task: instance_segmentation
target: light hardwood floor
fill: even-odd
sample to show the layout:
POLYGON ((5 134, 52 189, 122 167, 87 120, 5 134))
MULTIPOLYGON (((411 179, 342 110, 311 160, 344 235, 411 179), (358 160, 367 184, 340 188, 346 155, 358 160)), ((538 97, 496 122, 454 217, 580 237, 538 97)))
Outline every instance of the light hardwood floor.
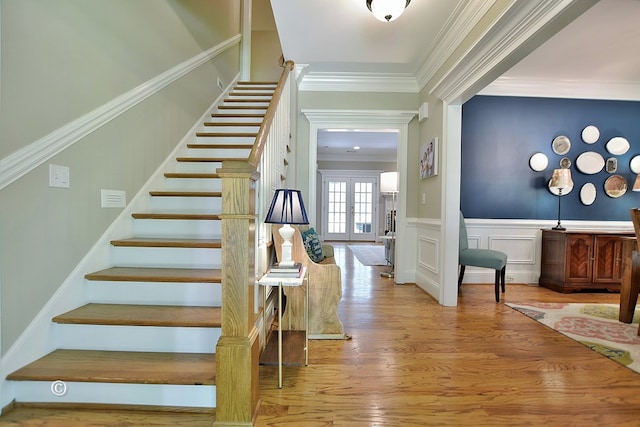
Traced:
MULTIPOLYGON (((619 294, 561 294, 534 286, 507 284, 507 291, 499 304, 494 303, 493 285, 463 285, 458 307, 443 307, 415 285, 398 285, 378 274, 386 267, 364 267, 353 257, 346 244, 335 244, 337 263, 342 266, 344 293, 339 315, 351 340, 312 340, 310 346, 309 367, 284 367, 284 387, 277 388, 277 367, 261 366, 261 407, 256 427, 277 426, 313 427, 328 426, 587 426, 640 426, 640 375, 543 326, 506 306, 503 302, 564 301, 618 303, 619 294)), ((20 408, 0 418, 0 425, 49 426, 146 426, 211 426, 211 416, 194 414, 162 414, 36 410, 20 408)))

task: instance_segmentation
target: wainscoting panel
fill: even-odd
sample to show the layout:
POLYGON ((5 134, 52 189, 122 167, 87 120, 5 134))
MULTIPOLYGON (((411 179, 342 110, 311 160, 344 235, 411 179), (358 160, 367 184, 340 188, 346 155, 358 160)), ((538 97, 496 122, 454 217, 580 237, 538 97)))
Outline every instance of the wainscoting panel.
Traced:
MULTIPOLYGON (((508 259, 506 278, 508 283, 537 284, 540 276, 541 242, 541 230, 550 228, 556 225, 556 221, 508 219, 480 219, 466 218, 469 247, 499 250, 507 253, 508 259)), ((416 263, 415 283, 436 298, 441 287, 442 265, 441 253, 442 248, 440 220, 411 218, 408 223, 415 227, 416 263)), ((562 224, 570 230, 634 231, 631 221, 579 221, 565 220, 562 224)), ((494 283, 494 272, 490 270, 468 267, 465 272, 464 283, 494 283)))

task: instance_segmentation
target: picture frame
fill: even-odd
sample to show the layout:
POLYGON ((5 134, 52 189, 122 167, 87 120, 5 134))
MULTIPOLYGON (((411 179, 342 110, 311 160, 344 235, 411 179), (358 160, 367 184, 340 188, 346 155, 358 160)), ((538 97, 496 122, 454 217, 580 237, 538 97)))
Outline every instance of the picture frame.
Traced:
POLYGON ((420 175, 421 179, 425 179, 436 176, 438 173, 438 138, 434 136, 430 141, 426 143, 421 147, 420 154, 420 175))

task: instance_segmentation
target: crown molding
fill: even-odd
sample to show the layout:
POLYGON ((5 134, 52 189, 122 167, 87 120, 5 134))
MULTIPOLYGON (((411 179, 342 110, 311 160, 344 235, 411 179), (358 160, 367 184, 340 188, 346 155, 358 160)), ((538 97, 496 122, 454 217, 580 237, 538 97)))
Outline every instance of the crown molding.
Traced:
POLYGON ((538 1, 513 1, 501 16, 476 41, 444 75, 433 87, 429 93, 448 102, 463 102, 478 92, 488 83, 498 77, 512 65, 525 56, 537 46, 536 41, 543 41, 547 39, 546 34, 553 34, 559 25, 566 24, 565 19, 577 16, 592 5, 595 1, 579 0, 542 0, 538 1))
POLYGON ((640 85, 631 83, 573 80, 541 80, 501 77, 479 92, 478 95, 501 96, 512 96, 554 98, 589 99, 632 101, 640 101, 640 85))
POLYGON ((418 110, 336 110, 314 109, 302 109, 301 112, 310 122, 318 124, 319 128, 328 123, 332 125, 341 124, 347 127, 363 127, 363 125, 371 125, 372 128, 379 128, 382 121, 385 125, 392 124, 407 124, 418 114, 418 110))
POLYGON ((242 37, 238 34, 197 55, 153 78, 124 94, 119 96, 90 112, 59 128, 38 140, 0 160, 0 189, 4 188, 56 155, 133 107, 200 66, 208 62, 231 47, 239 44, 242 37))
POLYGON ((439 68, 440 69, 451 54, 460 44, 478 22, 495 3, 495 1, 471 2, 463 0, 459 2, 454 10, 447 20, 429 48, 426 51, 421 61, 422 65, 416 74, 417 82, 419 89, 422 90, 433 77, 439 68))
POLYGON ((404 93, 418 93, 418 86, 415 76, 409 74, 393 73, 367 73, 363 72, 359 73, 341 72, 309 72, 305 74, 303 72, 299 74, 299 91, 333 91, 356 92, 381 92, 404 93))

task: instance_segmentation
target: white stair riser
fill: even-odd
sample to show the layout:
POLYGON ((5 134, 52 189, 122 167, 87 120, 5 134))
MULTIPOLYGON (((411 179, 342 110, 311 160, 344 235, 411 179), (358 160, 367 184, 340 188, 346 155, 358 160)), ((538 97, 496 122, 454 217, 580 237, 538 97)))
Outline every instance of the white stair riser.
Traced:
POLYGON ((267 93, 273 95, 276 89, 276 85, 242 85, 242 87, 237 87, 232 90, 235 92, 242 92, 267 93))
MULTIPOLYGON (((222 166, 222 162, 175 162, 171 168, 168 172, 191 173, 216 173, 218 168, 222 166)), ((194 157, 205 158, 208 156, 196 156, 189 152, 185 152, 182 157, 194 157)))
POLYGON ((217 283, 193 283, 153 282, 87 281, 86 288, 87 300, 97 303, 122 304, 178 305, 193 306, 222 306, 221 285, 217 283))
POLYGON ((122 267, 175 268, 220 268, 221 262, 221 249, 185 248, 155 248, 133 247, 111 247, 111 257, 113 264, 122 267))
MULTIPOLYGON (((243 145, 247 144, 252 145, 255 141, 255 137, 251 136, 197 136, 195 142, 197 144, 239 144, 243 145)), ((208 132, 213 133, 225 133, 223 132, 216 132, 209 129, 208 132)))
POLYGON ((239 133, 257 133, 260 127, 258 126, 205 126, 203 125, 196 131, 201 132, 212 132, 228 134, 232 135, 239 133))
POLYGON ((232 108, 230 109, 226 109, 222 108, 224 109, 219 109, 215 112, 221 113, 225 113, 225 114, 229 113, 240 114, 263 114, 267 111, 265 108, 245 109, 236 109, 232 108))
POLYGON ((93 383, 67 382, 66 394, 59 396, 54 395, 51 390, 52 382, 22 381, 13 381, 16 395, 15 400, 19 402, 82 403, 115 404, 189 407, 211 408, 216 406, 216 386, 192 385, 132 384, 108 383, 93 383))
POLYGON ((188 190, 211 191, 222 191, 222 180, 219 178, 165 178, 165 189, 170 190, 188 190))
POLYGON ((133 235, 136 237, 160 237, 183 238, 201 238, 205 239, 220 238, 221 234, 221 221, 217 220, 166 220, 144 219, 136 219, 133 223, 133 235))
POLYGON ((261 123, 264 118, 258 117, 211 117, 211 121, 215 122, 224 123, 261 123))
POLYGON ((186 156, 190 157, 199 158, 242 158, 247 159, 251 151, 251 145, 246 147, 234 148, 191 148, 187 149, 186 156))
POLYGON ((267 101, 243 102, 230 102, 225 100, 222 104, 222 105, 229 106, 233 106, 252 107, 268 107, 269 102, 267 101))
POLYGON ((221 213, 221 197, 181 197, 173 196, 169 197, 155 196, 151 198, 150 208, 152 212, 156 213, 161 212, 178 212, 201 213, 221 213))
POLYGON ((226 99, 246 99, 257 100, 267 102, 272 98, 272 93, 260 93, 254 90, 248 91, 235 91, 231 93, 230 92, 226 99), (248 95, 249 92, 252 95, 248 95))
POLYGON ((215 353, 215 346, 221 334, 220 328, 132 326, 92 325, 57 324, 54 328, 54 332, 57 336, 57 343, 59 348, 83 350, 132 351, 157 352, 206 353, 215 353))

